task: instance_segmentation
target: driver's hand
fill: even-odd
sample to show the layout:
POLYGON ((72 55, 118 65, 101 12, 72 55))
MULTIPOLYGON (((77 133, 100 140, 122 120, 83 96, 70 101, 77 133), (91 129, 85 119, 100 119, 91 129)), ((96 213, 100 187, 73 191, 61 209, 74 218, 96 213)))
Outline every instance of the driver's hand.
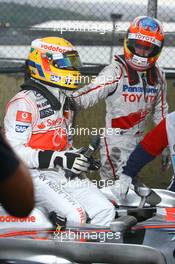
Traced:
POLYGON ((132 182, 132 178, 131 177, 124 174, 121 174, 119 179, 120 189, 120 195, 122 199, 125 199, 128 192, 130 186, 132 182))
MULTIPOLYGON (((91 157, 88 158, 88 161, 90 165, 89 166, 88 170, 93 171, 99 170, 101 166, 101 163, 99 159, 95 159, 95 158, 91 156, 91 157)), ((81 154, 85 154, 88 148, 86 147, 81 147, 77 152, 81 154)))
MULTIPOLYGON (((63 168, 72 172, 76 174, 79 174, 83 172, 87 172, 88 169, 90 165, 87 158, 82 154, 71 152, 68 151, 63 154, 65 155, 62 155, 62 160, 63 168)), ((57 159, 55 159, 55 164, 58 164, 56 163, 57 159)))

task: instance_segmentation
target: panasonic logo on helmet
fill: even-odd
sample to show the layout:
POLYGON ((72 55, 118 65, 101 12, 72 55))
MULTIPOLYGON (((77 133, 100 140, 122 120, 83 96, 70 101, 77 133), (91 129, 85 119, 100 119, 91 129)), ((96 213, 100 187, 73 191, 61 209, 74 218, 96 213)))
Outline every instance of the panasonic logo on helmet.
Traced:
POLYGON ((70 49, 65 49, 58 46, 49 45, 45 44, 41 44, 41 48, 44 49, 51 51, 56 52, 64 53, 65 52, 70 49))

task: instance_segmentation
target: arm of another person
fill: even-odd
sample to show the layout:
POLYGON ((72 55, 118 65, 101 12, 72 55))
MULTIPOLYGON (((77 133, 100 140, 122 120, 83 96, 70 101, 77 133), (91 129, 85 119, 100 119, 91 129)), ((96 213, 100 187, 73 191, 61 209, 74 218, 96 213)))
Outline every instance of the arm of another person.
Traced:
POLYGON ((159 124, 148 133, 146 135, 144 138, 130 155, 126 164, 123 168, 123 171, 120 177, 120 194, 123 199, 125 198, 128 190, 133 178, 137 176, 140 171, 145 165, 151 161, 162 152, 165 147, 167 147, 168 143, 166 128, 166 121, 164 118, 159 124))
POLYGON ((0 172, 0 202, 7 211, 12 215, 19 217, 26 217, 30 213, 34 206, 34 193, 32 179, 29 172, 27 168, 21 160, 17 157, 9 146, 6 142, 0 133, 0 159, 1 163, 0 172))
POLYGON ((118 86, 120 81, 122 80, 123 74, 123 70, 120 64, 116 64, 116 66, 110 65, 106 66, 93 81, 89 84, 84 86, 77 91, 75 91, 72 95, 73 98, 79 110, 80 109, 85 109, 93 106, 101 100, 106 99, 108 95, 114 93, 118 86))
POLYGON ((153 160, 156 156, 160 155, 164 148, 167 147, 168 143, 166 128, 166 121, 164 118, 158 125, 145 135, 144 139, 142 140, 131 154, 126 164, 127 165, 123 167, 123 173, 133 178, 138 175, 139 171, 149 162, 153 160))

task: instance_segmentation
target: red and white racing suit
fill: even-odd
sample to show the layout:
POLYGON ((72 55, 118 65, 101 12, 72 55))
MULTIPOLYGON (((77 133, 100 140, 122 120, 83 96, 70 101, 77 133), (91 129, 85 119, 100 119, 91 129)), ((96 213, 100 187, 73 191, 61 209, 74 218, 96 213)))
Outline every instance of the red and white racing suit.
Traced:
POLYGON ((168 113, 168 106, 166 100, 166 89, 167 91, 165 77, 162 71, 156 65, 158 82, 156 85, 149 85, 144 72, 136 72, 138 80, 136 84, 132 85, 130 84, 126 65, 124 61, 120 62, 116 61, 114 65, 110 65, 105 67, 92 83, 84 87, 73 93, 73 97, 80 108, 87 108, 96 104, 100 99, 105 99, 106 105, 106 125, 105 134, 101 141, 101 147, 100 151, 102 167, 100 173, 102 179, 111 179, 115 180, 119 176, 123 166, 131 153, 142 138, 144 132, 146 120, 150 113, 152 113, 154 123, 158 124, 163 117, 168 113))
POLYGON ((175 112, 171 112, 173 113, 168 114, 160 123, 145 135, 143 140, 139 143, 135 149, 131 154, 128 159, 126 164, 123 168, 123 174, 124 174, 133 178, 137 176, 142 168, 148 163, 151 161, 157 156, 168 146, 169 146, 171 156, 171 160, 173 168, 174 174, 168 187, 168 189, 174 192, 175 192, 175 146, 175 112))
POLYGON ((68 132, 67 128, 71 125, 73 116, 73 111, 69 110, 64 111, 63 107, 65 102, 66 96, 60 89, 47 86, 45 86, 48 90, 53 91, 55 95, 61 104, 61 109, 58 111, 53 110, 48 100, 39 93, 35 91, 21 91, 14 96, 8 104, 4 122, 6 134, 8 140, 16 152, 27 164, 31 170, 35 187, 36 205, 44 209, 48 213, 53 211, 59 216, 67 218, 67 221, 73 223, 85 223, 88 214, 92 224, 103 225, 109 225, 114 217, 114 207, 94 184, 93 184, 86 178, 81 180, 77 177, 70 181, 65 176, 65 172, 60 166, 55 169, 40 169, 38 155, 40 150, 45 150, 62 151, 69 150, 72 146, 72 142, 69 142, 68 132))

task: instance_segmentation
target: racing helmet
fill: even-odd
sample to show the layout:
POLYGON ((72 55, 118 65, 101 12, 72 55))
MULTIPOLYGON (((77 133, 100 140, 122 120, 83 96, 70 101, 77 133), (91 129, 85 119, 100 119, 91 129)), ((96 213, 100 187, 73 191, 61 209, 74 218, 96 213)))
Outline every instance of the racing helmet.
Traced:
POLYGON ((45 38, 32 40, 31 47, 27 61, 26 60, 27 67, 29 71, 29 75, 35 79, 39 80, 51 86, 66 89, 74 89, 79 88, 80 80, 80 74, 79 69, 81 66, 81 62, 78 53, 73 45, 68 41, 62 38, 56 37, 47 37, 45 38))
POLYGON ((139 16, 134 19, 129 28, 125 36, 124 41, 124 54, 126 62, 135 70, 144 71, 152 67, 155 63, 160 55, 163 46, 164 38, 164 34, 161 23, 156 19, 151 17, 145 16, 139 16))

